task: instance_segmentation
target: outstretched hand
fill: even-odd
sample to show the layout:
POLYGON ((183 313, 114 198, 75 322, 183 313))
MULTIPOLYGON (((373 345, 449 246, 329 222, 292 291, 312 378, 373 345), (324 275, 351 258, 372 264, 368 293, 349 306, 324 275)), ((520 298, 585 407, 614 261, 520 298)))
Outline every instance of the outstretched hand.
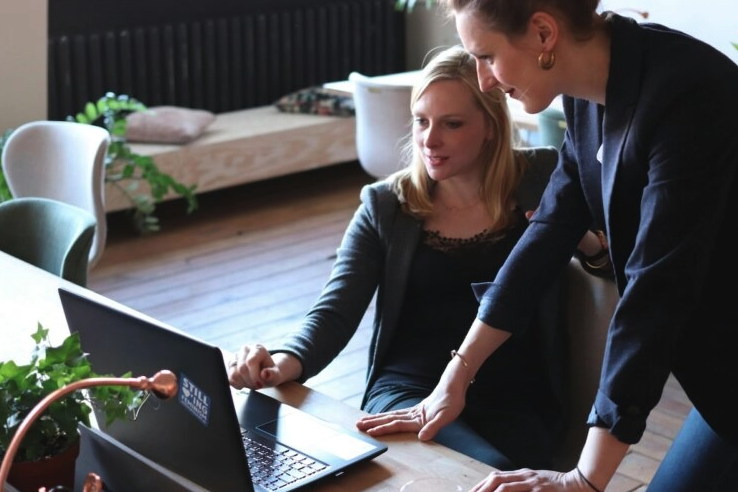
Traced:
POLYGON ((433 439, 440 429, 455 420, 460 414, 464 406, 464 393, 456 394, 444 391, 439 384, 428 397, 413 407, 366 416, 357 421, 356 426, 359 430, 373 436, 404 432, 417 432, 419 439, 423 441, 433 439))

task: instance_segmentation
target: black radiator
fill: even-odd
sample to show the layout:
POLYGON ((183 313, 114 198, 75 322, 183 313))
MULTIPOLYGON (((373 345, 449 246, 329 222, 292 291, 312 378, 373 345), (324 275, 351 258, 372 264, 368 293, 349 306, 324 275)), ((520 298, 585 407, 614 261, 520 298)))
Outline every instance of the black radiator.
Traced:
POLYGON ((60 120, 81 110, 87 101, 94 101, 109 91, 134 97, 147 105, 174 105, 223 112, 270 104, 283 95, 302 88, 344 78, 353 70, 375 75, 405 70, 404 14, 394 11, 395 0, 129 0, 122 2, 107 0, 54 0, 49 2, 49 46, 48 55, 49 119, 60 120))

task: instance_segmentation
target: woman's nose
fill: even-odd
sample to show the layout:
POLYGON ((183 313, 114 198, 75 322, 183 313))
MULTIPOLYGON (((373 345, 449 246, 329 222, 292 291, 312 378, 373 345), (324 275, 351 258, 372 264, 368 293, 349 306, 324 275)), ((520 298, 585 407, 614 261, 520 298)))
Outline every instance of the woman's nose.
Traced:
POLYGON ((477 64, 478 76, 478 81, 481 92, 488 92, 495 88, 499 85, 498 81, 494 76, 491 69, 483 64, 477 64))
POLYGON ((440 140, 437 130, 432 126, 427 129, 425 134, 424 141, 424 145, 429 148, 436 147, 440 144, 440 140))

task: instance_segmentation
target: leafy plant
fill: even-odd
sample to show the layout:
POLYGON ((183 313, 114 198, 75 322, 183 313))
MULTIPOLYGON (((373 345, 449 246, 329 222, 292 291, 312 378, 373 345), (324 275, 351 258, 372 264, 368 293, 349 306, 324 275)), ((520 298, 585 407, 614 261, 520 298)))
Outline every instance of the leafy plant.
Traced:
POLYGON ((133 153, 126 139, 126 116, 133 112, 145 110, 146 106, 134 98, 124 95, 117 95, 109 91, 94 103, 88 101, 83 111, 74 116, 69 116, 66 120, 106 127, 111 136, 111 143, 108 149, 105 166, 105 180, 122 191, 130 200, 133 206, 133 218, 135 227, 142 232, 153 232, 159 230, 159 220, 154 214, 156 203, 160 201, 171 191, 185 198, 187 202, 187 212, 190 213, 197 209, 197 199, 195 193, 196 185, 187 186, 177 181, 171 176, 160 171, 151 157, 133 153), (143 180, 148 186, 148 192, 142 192, 139 185, 143 180))
MULTIPOLYGON (((94 103, 88 101, 83 112, 67 117, 68 121, 97 125, 106 128, 111 136, 111 143, 106 154, 105 167, 105 182, 111 184, 123 192, 132 204, 132 217, 135 229, 142 233, 157 232, 160 228, 158 218, 154 215, 156 206, 168 193, 172 192, 184 198, 187 203, 187 214, 196 211, 198 204, 195 193, 196 185, 187 186, 177 181, 171 176, 160 171, 152 157, 134 153, 126 139, 126 116, 132 112, 145 110, 146 106, 134 98, 109 92, 94 103), (148 185, 143 189, 139 186, 142 182, 148 185)), ((13 199, 2 171, 0 158, 0 202, 13 199)), ((14 129, 7 129, 0 138, 0 157, 6 141, 14 129)))
MULTIPOLYGON (((48 337, 49 331, 39 323, 32 337, 36 343, 29 364, 17 365, 13 360, 0 363, 0 456, 4 455, 20 424, 37 403, 54 391, 70 383, 100 375, 93 372, 86 354, 81 349, 79 336, 76 332, 69 336, 58 346, 51 346, 48 337)), ((78 423, 90 425, 91 405, 96 405, 104 412, 107 423, 126 418, 139 407, 143 399, 142 392, 123 386, 102 386, 88 390, 89 399, 82 391, 74 392, 51 404, 41 417, 35 421, 24 437, 16 455, 15 461, 31 461, 54 455, 69 447, 78 437, 78 423)), ((128 373, 122 377, 131 377, 128 373)))
POLYGON ((4 147, 5 142, 10 134, 12 133, 13 129, 7 129, 0 137, 0 202, 8 200, 12 198, 12 194, 11 194, 1 166, 2 162, 1 157, 2 150, 4 147))

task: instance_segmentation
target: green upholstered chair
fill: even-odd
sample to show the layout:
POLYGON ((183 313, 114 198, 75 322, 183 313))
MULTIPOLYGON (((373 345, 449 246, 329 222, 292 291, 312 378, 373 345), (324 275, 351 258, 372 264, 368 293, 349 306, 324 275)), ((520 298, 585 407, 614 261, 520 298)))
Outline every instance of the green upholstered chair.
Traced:
POLYGON ((566 129, 566 124, 564 114, 560 109, 553 107, 549 107, 538 113, 538 121, 540 140, 539 144, 543 146, 552 146, 559 149, 563 142, 566 129))
POLYGON ((95 234, 96 218, 84 209, 59 201, 37 197, 11 199, 0 204, 0 250, 23 261, 27 262, 81 286, 86 287, 89 256, 95 234))
POLYGON ((27 123, 15 129, 8 138, 3 149, 2 160, 3 171, 11 194, 14 198, 31 197, 42 197, 60 201, 85 209, 97 218, 97 225, 88 263, 88 270, 94 266, 102 255, 106 240, 106 221, 104 188, 105 160, 111 137, 107 130, 98 126, 66 121, 49 121, 41 120, 27 123))

